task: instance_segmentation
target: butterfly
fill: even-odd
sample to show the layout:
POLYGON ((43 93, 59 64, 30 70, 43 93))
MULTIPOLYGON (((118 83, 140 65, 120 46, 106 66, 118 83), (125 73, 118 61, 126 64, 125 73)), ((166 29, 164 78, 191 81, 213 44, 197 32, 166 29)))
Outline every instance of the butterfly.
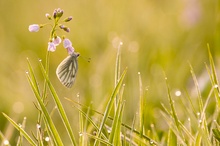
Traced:
POLYGON ((76 52, 73 52, 63 60, 58 66, 56 70, 56 74, 58 78, 63 85, 68 88, 71 88, 73 86, 76 76, 78 68, 78 63, 77 58, 78 58, 80 54, 76 52))

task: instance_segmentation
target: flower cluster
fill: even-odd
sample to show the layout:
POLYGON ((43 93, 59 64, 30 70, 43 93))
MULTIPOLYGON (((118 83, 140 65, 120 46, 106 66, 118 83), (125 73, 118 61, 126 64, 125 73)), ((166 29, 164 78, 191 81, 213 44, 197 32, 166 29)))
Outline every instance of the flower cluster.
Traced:
MULTIPOLYGON (((54 23, 51 31, 50 38, 48 44, 48 51, 54 52, 55 51, 57 46, 62 42, 62 40, 56 33, 57 28, 61 28, 60 29, 65 31, 66 32, 70 32, 70 28, 62 24, 59 24, 60 19, 63 15, 63 9, 62 11, 59 7, 58 9, 55 9, 52 16, 49 14, 47 12, 45 16, 49 19, 47 20, 54 20, 54 23)), ((69 54, 72 54, 74 51, 74 49, 70 40, 64 37, 62 37, 63 39, 63 44, 64 48, 66 48, 69 54)), ((30 32, 37 32, 47 24, 33 24, 28 26, 30 27, 28 28, 30 32)), ((68 22, 72 20, 72 16, 70 16, 66 18, 61 22, 68 22)))

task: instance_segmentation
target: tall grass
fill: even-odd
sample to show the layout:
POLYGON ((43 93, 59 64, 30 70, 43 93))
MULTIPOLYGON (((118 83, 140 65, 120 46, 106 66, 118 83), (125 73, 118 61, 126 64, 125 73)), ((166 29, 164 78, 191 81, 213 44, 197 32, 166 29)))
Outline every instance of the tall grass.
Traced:
MULTIPOLYGON (((113 88, 112 93, 108 100, 108 102, 103 112, 100 112, 85 106, 77 101, 72 100, 67 98, 79 112, 79 122, 80 128, 78 141, 73 134, 71 124, 61 102, 41 62, 39 64, 43 76, 46 81, 48 89, 54 100, 54 103, 66 128, 66 131, 71 141, 71 145, 168 145, 172 146, 175 145, 193 145, 197 146, 202 145, 220 145, 219 113, 219 91, 218 80, 214 63, 210 50, 209 52, 210 65, 205 65, 209 74, 212 87, 208 97, 203 99, 199 87, 195 74, 191 65, 190 64, 190 69, 197 92, 197 100, 194 102, 188 94, 186 98, 182 98, 184 106, 180 111, 188 113, 188 116, 183 120, 178 117, 178 112, 175 100, 171 95, 168 79, 165 77, 167 85, 167 95, 170 107, 167 107, 162 104, 161 114, 167 123, 169 130, 164 132, 163 137, 159 139, 156 131, 153 136, 149 137, 144 121, 147 119, 145 115, 147 103, 145 100, 146 94, 143 88, 140 72, 139 75, 139 89, 140 91, 138 119, 136 119, 140 122, 130 126, 123 122, 124 107, 126 103, 123 98, 123 90, 127 87, 123 85, 123 81, 126 74, 127 69, 125 69, 118 79, 115 88, 113 88), (210 99, 215 97, 215 111, 211 115, 207 115, 206 110, 209 105, 210 99), (94 121, 89 112, 96 112, 96 120, 101 116, 100 122, 94 121), (113 116, 110 116, 110 112, 115 108, 113 116), (87 128, 92 126, 91 131, 87 128), (107 119, 112 122, 107 123, 107 119)), ((57 129, 45 103, 43 101, 43 97, 38 86, 38 82, 34 74, 34 71, 29 60, 27 60, 29 70, 27 73, 27 78, 36 98, 37 104, 35 105, 39 111, 39 116, 41 115, 42 119, 38 125, 36 132, 31 134, 27 132, 31 130, 25 130, 25 118, 23 124, 19 124, 13 121, 13 117, 9 117, 4 112, 3 114, 8 120, 19 132, 17 145, 22 145, 24 138, 31 145, 57 145, 64 145, 60 132, 57 129), (45 129, 42 129, 41 125, 45 125, 45 129), (49 140, 44 136, 48 135, 49 140)), ((116 73, 119 74, 119 56, 117 56, 116 63, 116 73)), ((2 145, 7 139, 1 132, 2 145)))

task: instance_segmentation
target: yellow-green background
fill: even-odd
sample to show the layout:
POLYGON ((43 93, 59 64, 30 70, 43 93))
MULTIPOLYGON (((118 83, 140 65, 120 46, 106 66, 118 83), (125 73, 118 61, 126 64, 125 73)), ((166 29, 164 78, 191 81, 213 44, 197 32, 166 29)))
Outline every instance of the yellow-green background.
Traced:
MULTIPOLYGON (((37 33, 31 33, 27 30, 29 25, 35 23, 41 24, 51 22, 45 16, 46 13, 52 13, 55 8, 60 8, 64 10, 63 18, 73 15, 73 20, 65 24, 71 29, 70 34, 60 30, 56 33, 61 36, 64 35, 71 40, 76 51, 80 53, 82 57, 78 58, 79 64, 79 68, 76 81, 73 88, 69 89, 62 86, 56 77, 55 72, 56 67, 67 55, 66 50, 60 45, 55 53, 51 53, 50 60, 50 78, 66 109, 70 119, 74 123, 78 123, 78 114, 76 109, 72 107, 70 103, 63 98, 66 97, 76 100, 79 93, 81 102, 86 105, 90 105, 95 109, 103 111, 104 102, 110 95, 114 87, 114 77, 115 61, 117 50, 118 41, 124 42, 121 48, 121 72, 128 66, 128 71, 125 80, 124 98, 126 101, 124 118, 123 123, 131 124, 135 114, 138 110, 139 90, 138 72, 140 71, 144 88, 148 88, 147 101, 146 109, 148 113, 146 123, 146 128, 153 122, 157 129, 166 129, 159 113, 159 108, 161 108, 161 102, 167 104, 167 92, 164 78, 166 73, 172 93, 181 89, 183 96, 186 88, 190 95, 194 97, 194 85, 190 73, 189 63, 192 65, 198 78, 202 90, 206 97, 205 89, 207 85, 208 77, 204 62, 208 62, 207 43, 209 43, 212 52, 216 59, 216 63, 218 68, 219 44, 219 1, 215 0, 61 0, 49 0, 45 1, 41 0, 21 0, 17 1, 9 0, 0 0, 0 112, 5 112, 17 122, 21 122, 23 117, 27 116, 27 126, 28 132, 35 130, 37 115, 37 111, 34 105, 35 99, 25 75, 27 68, 26 58, 28 57, 31 61, 38 79, 40 88, 43 88, 43 81, 38 64, 38 59, 45 59, 47 48, 47 43, 49 38, 50 26, 46 26, 37 33), (87 58, 91 58, 91 63, 87 62, 87 58)), ((4 132, 8 129, 7 121, 0 115, 0 130, 4 132)), ((52 111, 53 102, 49 95, 48 100, 48 108, 52 111)), ((56 112, 53 117, 58 124, 59 122, 56 112)), ((74 132, 78 133, 77 124, 74 132)), ((184 96, 178 97, 174 99, 185 98, 184 96)))

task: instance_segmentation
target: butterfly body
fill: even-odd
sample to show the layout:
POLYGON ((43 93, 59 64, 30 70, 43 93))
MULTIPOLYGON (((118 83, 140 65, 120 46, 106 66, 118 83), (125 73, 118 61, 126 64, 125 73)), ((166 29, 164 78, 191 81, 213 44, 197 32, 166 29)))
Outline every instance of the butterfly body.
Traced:
POLYGON ((63 60, 58 66, 56 70, 56 74, 61 83, 68 88, 71 88, 73 86, 77 72, 78 68, 78 63, 77 58, 79 57, 79 53, 74 52, 72 53, 63 60))

